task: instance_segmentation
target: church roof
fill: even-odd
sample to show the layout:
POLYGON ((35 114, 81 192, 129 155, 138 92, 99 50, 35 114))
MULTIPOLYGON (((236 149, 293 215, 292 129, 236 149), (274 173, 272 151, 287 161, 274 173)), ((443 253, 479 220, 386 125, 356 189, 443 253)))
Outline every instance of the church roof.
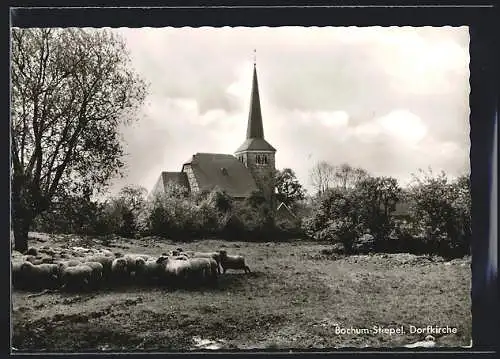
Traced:
POLYGON ((278 215, 283 218, 287 218, 292 220, 297 218, 296 217, 296 216, 292 211, 285 203, 281 202, 277 208, 276 213, 278 215))
POLYGON ((262 139, 252 138, 254 139, 247 139, 236 151, 236 153, 243 151, 249 150, 270 151, 276 152, 276 149, 267 142, 266 140, 262 139))
POLYGON ((200 189, 209 191, 216 187, 218 187, 232 197, 248 197, 254 191, 258 189, 254 179, 249 169, 233 155, 228 154, 206 153, 197 153, 185 164, 190 164, 200 189))
POLYGON ((254 63, 252 88, 248 121, 247 130, 246 141, 238 148, 236 152, 248 150, 253 150, 276 151, 268 142, 264 140, 264 132, 263 127, 259 93, 256 67, 254 63))
POLYGON ((262 121, 262 117, 261 110, 257 76, 256 67, 254 64, 253 79, 251 97, 248 121, 247 134, 247 139, 254 138, 264 138, 264 134, 262 121))

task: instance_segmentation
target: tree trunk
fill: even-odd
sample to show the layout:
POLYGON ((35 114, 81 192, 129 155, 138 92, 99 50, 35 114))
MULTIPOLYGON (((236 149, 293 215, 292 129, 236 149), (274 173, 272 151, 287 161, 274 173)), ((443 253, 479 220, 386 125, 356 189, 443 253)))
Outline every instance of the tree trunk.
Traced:
POLYGON ((11 196, 12 204, 12 217, 14 236, 14 249, 22 253, 28 250, 28 232, 33 222, 34 214, 33 208, 30 205, 32 202, 30 193, 28 191, 28 183, 25 176, 17 174, 14 174, 12 182, 12 192, 11 196))
POLYGON ((18 216, 14 216, 13 220, 14 240, 14 249, 22 253, 26 252, 28 249, 28 233, 32 222, 30 218, 26 217, 18 216))

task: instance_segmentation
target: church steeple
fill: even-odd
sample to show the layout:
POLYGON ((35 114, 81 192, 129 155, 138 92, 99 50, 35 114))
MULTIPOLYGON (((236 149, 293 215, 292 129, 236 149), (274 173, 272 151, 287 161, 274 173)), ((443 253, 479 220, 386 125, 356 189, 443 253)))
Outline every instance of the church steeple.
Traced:
POLYGON ((258 84, 256 66, 254 57, 253 78, 250 101, 246 138, 244 142, 235 152, 236 157, 247 167, 260 190, 264 196, 271 204, 271 208, 275 208, 274 197, 275 182, 274 178, 275 172, 275 157, 276 149, 267 142, 264 138, 264 134, 258 84))
POLYGON ((256 68, 256 64, 254 61, 253 76, 252 89, 250 103, 250 107, 248 121, 247 134, 246 138, 249 139, 256 138, 263 139, 264 135, 261 110, 256 68))
POLYGON ((264 138, 264 134, 262 117, 258 84, 256 66, 255 58, 254 56, 253 77, 248 120, 246 138, 245 142, 236 150, 236 154, 246 151, 265 151, 276 152, 276 149, 269 144, 264 138))

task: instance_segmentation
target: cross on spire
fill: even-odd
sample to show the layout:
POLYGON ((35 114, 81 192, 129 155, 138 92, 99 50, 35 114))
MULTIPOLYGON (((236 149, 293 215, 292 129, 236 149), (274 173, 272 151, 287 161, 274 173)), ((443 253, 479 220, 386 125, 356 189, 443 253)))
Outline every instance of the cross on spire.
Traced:
POLYGON ((256 66, 256 49, 254 49, 253 52, 253 62, 255 68, 256 66))

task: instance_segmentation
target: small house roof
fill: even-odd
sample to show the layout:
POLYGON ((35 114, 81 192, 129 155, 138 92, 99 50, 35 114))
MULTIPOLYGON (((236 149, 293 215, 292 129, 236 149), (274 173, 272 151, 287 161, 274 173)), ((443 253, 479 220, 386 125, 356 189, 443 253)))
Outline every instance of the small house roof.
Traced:
POLYGON ((248 197, 254 191, 258 189, 254 179, 249 169, 233 155, 213 153, 196 153, 186 164, 190 164, 200 189, 209 191, 217 187, 224 191, 229 195, 233 197, 248 197))

